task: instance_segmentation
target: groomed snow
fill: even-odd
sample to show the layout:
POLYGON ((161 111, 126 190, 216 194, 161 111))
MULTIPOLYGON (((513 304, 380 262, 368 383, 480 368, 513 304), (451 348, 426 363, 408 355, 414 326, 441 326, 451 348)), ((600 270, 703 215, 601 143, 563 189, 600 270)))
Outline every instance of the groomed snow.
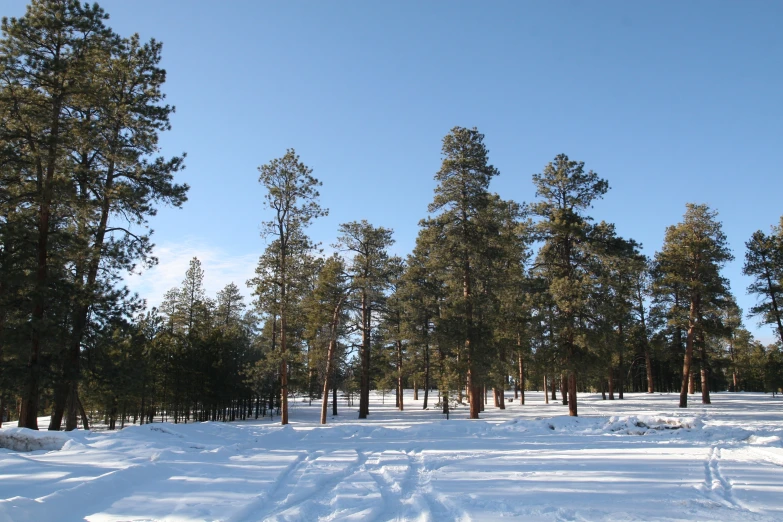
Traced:
POLYGON ((783 399, 761 394, 713 394, 713 405, 702 406, 697 395, 687 410, 678 409, 676 395, 627 394, 625 400, 602 401, 599 395, 580 395, 580 418, 568 418, 565 405, 543 403, 543 393, 526 393, 527 404, 508 403, 505 412, 488 405, 481 421, 467 421, 467 408, 455 410, 448 421, 436 410, 421 411, 421 402, 405 396, 405 412, 395 411, 392 396, 372 398, 370 420, 357 421, 356 408, 345 408, 323 428, 317 422, 320 407, 296 401, 292 405, 290 426, 281 427, 278 418, 234 423, 162 424, 131 426, 116 432, 35 433, 14 427, 0 430, 0 448, 0 522, 107 521, 414 520, 605 520, 620 521, 686 520, 783 521, 783 399))

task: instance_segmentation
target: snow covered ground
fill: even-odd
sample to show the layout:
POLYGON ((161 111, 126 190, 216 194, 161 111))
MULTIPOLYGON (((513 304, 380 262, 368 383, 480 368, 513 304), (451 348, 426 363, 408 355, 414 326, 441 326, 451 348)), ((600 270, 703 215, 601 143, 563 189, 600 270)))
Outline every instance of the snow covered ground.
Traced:
POLYGON ((761 394, 713 394, 713 405, 703 407, 695 395, 690 409, 679 410, 675 395, 627 394, 624 401, 602 401, 599 395, 580 395, 580 418, 568 418, 565 405, 544 403, 542 393, 528 393, 526 406, 513 401, 501 412, 489 405, 481 421, 466 421, 467 408, 457 409, 448 421, 436 410, 421 411, 421 404, 406 396, 404 413, 396 411, 390 398, 373 397, 370 420, 357 421, 356 408, 346 408, 324 428, 317 424, 318 406, 294 402, 289 427, 265 420, 230 423, 135 425, 116 432, 36 433, 5 426, 0 433, 0 452, 0 521, 132 521, 387 520, 653 520, 783 521, 783 399, 761 394))

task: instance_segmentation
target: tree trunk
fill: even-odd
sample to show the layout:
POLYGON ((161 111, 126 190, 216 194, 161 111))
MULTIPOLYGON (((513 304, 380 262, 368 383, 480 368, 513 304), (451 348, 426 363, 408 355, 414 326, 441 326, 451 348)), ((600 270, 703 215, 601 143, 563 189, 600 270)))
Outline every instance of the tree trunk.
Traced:
POLYGON ((577 416, 577 378, 576 371, 570 371, 568 377, 568 396, 569 416, 577 416))
MULTIPOLYGON (((430 386, 430 367, 429 344, 427 340, 425 343, 425 363, 424 386, 424 390, 423 409, 427 410, 428 404, 428 398, 430 386)), ((429 320, 426 321, 429 323, 429 320)))
POLYGON ((614 368, 610 367, 607 374, 608 388, 608 400, 615 400, 614 393, 614 368))
POLYGON ((652 363, 648 337, 646 327, 646 322, 644 304, 644 299, 642 293, 642 288, 640 284, 637 288, 637 297, 639 305, 639 312, 643 335, 643 346, 645 361, 648 393, 652 394, 655 390, 652 367, 652 363))
POLYGON ((709 363, 703 331, 700 334, 700 374, 701 380, 702 402, 704 404, 711 404, 709 385, 709 363))
POLYGON ((336 350, 336 342, 334 339, 330 339, 327 355, 323 392, 321 413, 320 420, 320 424, 326 424, 327 409, 329 400, 329 391, 331 387, 331 378, 334 354, 336 350))
POLYGON ((705 404, 711 404, 709 388, 707 362, 702 360, 700 371, 701 381, 702 403, 705 404))
POLYGON ((621 401, 624 397, 624 379, 625 373, 623 356, 624 354, 624 345, 623 326, 620 322, 618 329, 618 333, 620 342, 618 376, 619 391, 618 396, 621 401))
POLYGON ((682 380, 679 408, 687 408, 687 394, 689 390, 689 380, 691 380, 691 365, 693 353, 693 347, 696 328, 697 312, 699 308, 699 299, 697 295, 691 302, 689 313, 689 325, 686 340, 686 349, 684 357, 682 380))
POLYGON ((543 391, 545 400, 545 404, 549 404, 549 395, 547 383, 547 377, 548 376, 544 375, 543 380, 543 391))
POLYGON ((569 405, 569 397, 570 391, 568 387, 568 380, 567 373, 563 372, 561 375, 561 385, 562 405, 569 405))
POLYGON ((553 401, 557 401, 556 392, 556 383, 557 379, 555 375, 553 375, 553 376, 550 383, 551 391, 551 400, 553 401))
MULTIPOLYGON (((518 379, 520 394, 520 404, 523 405, 525 404, 525 384, 524 361, 523 355, 520 350, 518 357, 518 369, 519 379, 518 379)), ((546 386, 544 389, 545 396, 546 394, 546 386)), ((546 380, 546 378, 543 379, 546 380)))
POLYGON ((396 342, 397 352, 397 396, 398 394, 397 406, 401 412, 404 410, 403 392, 403 374, 402 370, 403 366, 403 360, 402 341, 398 339, 396 342))
POLYGON ((654 381, 652 367, 652 362, 649 348, 648 343, 645 342, 645 347, 644 351, 646 370, 647 383, 648 393, 652 395, 655 391, 654 381))
POLYGON ((370 333, 369 331, 371 310, 370 312, 368 298, 364 291, 361 300, 362 341, 360 352, 361 371, 360 384, 359 419, 365 419, 369 414, 369 399, 370 377, 370 333))

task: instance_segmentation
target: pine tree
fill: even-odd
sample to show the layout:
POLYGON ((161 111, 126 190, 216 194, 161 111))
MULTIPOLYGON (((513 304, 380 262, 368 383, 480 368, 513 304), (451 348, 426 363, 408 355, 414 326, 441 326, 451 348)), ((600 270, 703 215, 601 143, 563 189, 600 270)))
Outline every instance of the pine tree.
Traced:
POLYGON ((351 254, 352 260, 348 269, 353 293, 349 304, 356 313, 357 330, 361 333, 361 340, 359 357, 360 369, 360 390, 359 419, 367 418, 369 414, 369 394, 371 386, 371 349, 373 334, 377 328, 377 315, 384 303, 393 273, 394 268, 387 250, 394 242, 392 238, 392 230, 381 227, 375 227, 363 219, 361 222, 352 222, 340 225, 340 234, 336 247, 351 254))
POLYGON ((291 289, 298 284, 297 277, 297 267, 301 265, 307 255, 314 247, 303 231, 314 218, 327 215, 328 211, 321 208, 318 202, 319 194, 316 188, 322 184, 312 176, 312 169, 301 162, 293 149, 289 149, 283 157, 275 159, 259 168, 260 175, 259 182, 267 189, 266 204, 273 214, 272 219, 262 223, 262 236, 273 240, 267 248, 268 257, 273 266, 274 276, 271 282, 277 289, 274 305, 276 315, 280 316, 280 348, 281 424, 288 424, 288 364, 288 344, 289 323, 292 301, 291 289))
POLYGON ((587 305, 590 275, 587 264, 589 260, 591 237, 590 217, 584 215, 583 211, 590 207, 595 199, 600 198, 608 191, 608 183, 592 171, 584 172, 584 162, 572 161, 562 153, 540 173, 533 176, 537 196, 542 199, 531 205, 531 212, 541 218, 536 224, 537 237, 544 241, 537 263, 543 268, 549 283, 549 291, 557 311, 557 336, 564 366, 568 372, 568 395, 569 415, 577 416, 576 383, 577 373, 587 348, 581 340, 583 332, 579 318, 587 305))
MULTIPOLYGON (((325 332, 327 348, 324 357, 322 400, 320 423, 326 424, 327 409, 329 400, 329 391, 335 388, 338 341, 347 319, 344 310, 350 291, 349 282, 344 260, 336 254, 325 260, 322 268, 319 272, 315 287, 309 299, 308 310, 310 329, 325 332)), ((333 412, 336 412, 336 397, 333 397, 333 412)))
POLYGON ((156 214, 155 202, 180 207, 184 201, 188 186, 173 183, 173 174, 182 168, 183 156, 168 160, 152 157, 158 150, 158 133, 169 128, 169 117, 174 108, 163 104, 162 86, 166 72, 158 67, 161 57, 161 44, 153 40, 143 45, 136 34, 129 39, 113 38, 111 45, 97 53, 96 66, 91 75, 89 87, 76 98, 72 114, 78 117, 74 124, 80 138, 69 152, 75 167, 75 195, 72 203, 78 208, 75 222, 79 252, 76 256, 71 339, 64 361, 63 382, 55 396, 56 402, 50 429, 59 429, 66 398, 71 397, 66 423, 66 430, 75 429, 75 397, 79 376, 79 354, 91 304, 100 297, 100 289, 97 280, 99 272, 119 278, 120 271, 131 271, 138 260, 147 265, 154 264, 149 236, 143 232, 148 217, 156 214))
POLYGON ((422 222, 422 226, 430 228, 437 239, 434 244, 438 261, 448 275, 446 280, 449 309, 447 322, 440 321, 441 328, 449 329, 451 338, 458 339, 464 356, 464 366, 470 403, 470 418, 475 420, 479 416, 484 375, 481 368, 491 356, 491 340, 486 331, 479 328, 483 302, 481 293, 477 291, 479 272, 490 265, 489 238, 498 231, 490 228, 494 223, 485 217, 491 198, 488 189, 491 179, 499 173, 489 162, 488 150, 484 144, 484 136, 476 128, 470 129, 455 127, 444 137, 442 149, 443 162, 434 179, 438 182, 433 201, 428 208, 433 217, 422 222))
POLYGON ((688 203, 683 222, 667 228, 662 250, 655 255, 656 273, 655 285, 657 293, 670 293, 676 290, 681 293, 677 308, 672 311, 673 322, 684 310, 687 303, 687 329, 679 407, 687 408, 687 397, 693 357, 694 344, 699 340, 704 344, 705 316, 710 309, 723 307, 728 294, 728 281, 719 274, 724 264, 733 259, 727 244, 720 222, 716 221, 717 213, 705 205, 688 203))
MULTIPOLYGON (((413 372, 414 388, 414 400, 418 400, 418 383, 422 384, 424 389, 423 410, 428 408, 430 387, 433 380, 433 373, 432 355, 436 347, 434 330, 443 296, 443 282, 438 277, 438 270, 431 255, 434 247, 425 227, 419 230, 414 251, 407 258, 405 271, 403 275, 404 283, 398 293, 403 307, 403 332, 417 358, 416 367, 422 370, 413 372)), ((442 394, 448 395, 448 389, 441 388, 442 394)))
POLYGON ((761 323, 776 326, 779 341, 783 344, 783 217, 781 223, 779 227, 773 228, 772 235, 766 235, 761 231, 756 231, 746 245, 745 263, 743 269, 743 275, 754 277, 754 281, 748 288, 748 292, 761 297, 761 302, 750 309, 750 315, 757 315, 761 317, 761 323))

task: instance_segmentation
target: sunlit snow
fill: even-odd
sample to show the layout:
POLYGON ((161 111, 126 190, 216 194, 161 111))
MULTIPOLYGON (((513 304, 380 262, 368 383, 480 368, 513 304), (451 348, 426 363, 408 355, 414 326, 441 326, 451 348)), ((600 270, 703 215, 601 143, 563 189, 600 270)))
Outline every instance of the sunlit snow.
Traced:
POLYGON ((580 395, 580 418, 568 418, 566 407, 559 403, 544 404, 542 393, 528 392, 524 407, 514 400, 502 412, 493 407, 491 398, 481 421, 466 421, 467 408, 458 408, 447 421, 437 409, 421 410, 421 402, 405 396, 405 412, 395 411, 393 397, 372 397, 370 420, 358 421, 355 409, 341 403, 341 412, 324 427, 316 424, 320 408, 297 399, 292 404, 290 426, 281 427, 278 418, 231 423, 161 424, 128 427, 118 432, 34 433, 5 425, 0 434, 0 477, 0 521, 175 521, 198 520, 245 521, 278 520, 580 520, 783 520, 783 399, 761 394, 713 394, 713 405, 702 406, 697 394, 687 410, 678 409, 676 395, 626 394, 626 400, 602 401, 599 395, 580 395))

